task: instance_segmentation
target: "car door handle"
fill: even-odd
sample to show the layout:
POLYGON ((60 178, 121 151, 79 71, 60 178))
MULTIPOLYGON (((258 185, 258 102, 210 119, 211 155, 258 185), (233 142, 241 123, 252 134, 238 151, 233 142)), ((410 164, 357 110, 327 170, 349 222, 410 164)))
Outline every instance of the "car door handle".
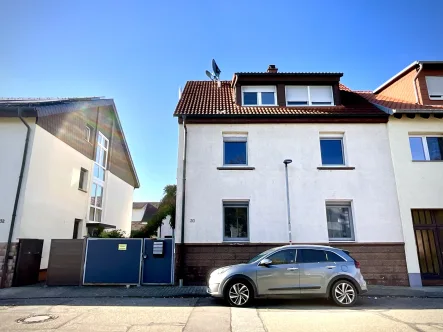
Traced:
POLYGON ((337 266, 326 266, 327 269, 333 269, 337 266))
POLYGON ((287 271, 294 271, 298 270, 298 268, 287 268, 287 271))

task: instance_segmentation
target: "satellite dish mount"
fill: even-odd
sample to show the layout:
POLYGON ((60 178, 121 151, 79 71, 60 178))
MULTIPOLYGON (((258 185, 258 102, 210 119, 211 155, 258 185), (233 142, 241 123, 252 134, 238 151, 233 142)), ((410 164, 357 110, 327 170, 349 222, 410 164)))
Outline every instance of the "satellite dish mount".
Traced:
POLYGON ((206 74, 211 80, 215 82, 219 82, 220 81, 220 77, 221 71, 218 66, 214 59, 212 59, 212 68, 213 72, 211 73, 210 71, 206 70, 206 74))

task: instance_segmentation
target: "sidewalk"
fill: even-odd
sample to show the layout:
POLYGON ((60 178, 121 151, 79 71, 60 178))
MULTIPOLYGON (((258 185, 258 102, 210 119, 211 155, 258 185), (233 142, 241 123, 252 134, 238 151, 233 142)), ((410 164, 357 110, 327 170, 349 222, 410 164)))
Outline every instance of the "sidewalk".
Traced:
MULTIPOLYGON (((202 286, 186 286, 182 287, 174 286, 152 286, 132 287, 128 288, 121 286, 89 286, 77 287, 73 286, 57 287, 45 287, 41 285, 34 285, 36 286, 18 287, 0 289, 0 300, 21 299, 56 298, 108 298, 113 297, 117 298, 121 297, 136 298, 185 298, 204 297, 208 296, 206 292, 206 287, 202 286)), ((432 298, 443 298, 443 287, 427 287, 417 288, 394 286, 377 286, 373 285, 368 287, 369 291, 363 295, 366 297, 407 297, 432 298)))

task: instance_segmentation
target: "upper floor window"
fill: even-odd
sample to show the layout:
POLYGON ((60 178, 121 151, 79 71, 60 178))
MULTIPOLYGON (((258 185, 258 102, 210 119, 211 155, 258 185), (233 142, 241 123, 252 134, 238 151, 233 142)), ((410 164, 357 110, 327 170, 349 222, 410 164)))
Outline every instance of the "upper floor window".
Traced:
POLYGON ((334 105, 333 94, 331 86, 286 86, 286 100, 287 106, 327 106, 334 105))
POLYGON ((91 134, 93 130, 91 126, 90 125, 86 125, 85 128, 85 140, 89 142, 91 142, 91 134))
POLYGON ((409 136, 410 147, 413 161, 443 160, 443 136, 414 136, 409 136))
POLYGON ((343 146, 343 135, 322 135, 320 138, 320 145, 322 165, 341 165, 339 166, 345 165, 344 151, 343 146))
POLYGON ((242 106, 259 106, 263 105, 276 106, 276 86, 242 86, 242 106))
POLYGON ((247 136, 223 136, 224 152, 224 165, 247 165, 247 136))
POLYGON ((80 169, 79 186, 79 190, 85 191, 87 190, 88 180, 88 170, 82 168, 80 169))
POLYGON ((99 180, 104 181, 105 177, 105 173, 107 162, 108 156, 108 152, 109 140, 100 132, 99 131, 97 140, 96 153, 94 167, 94 177, 99 180))
POLYGON ((429 98, 432 100, 443 100, 443 76, 426 76, 426 82, 428 90, 429 98))

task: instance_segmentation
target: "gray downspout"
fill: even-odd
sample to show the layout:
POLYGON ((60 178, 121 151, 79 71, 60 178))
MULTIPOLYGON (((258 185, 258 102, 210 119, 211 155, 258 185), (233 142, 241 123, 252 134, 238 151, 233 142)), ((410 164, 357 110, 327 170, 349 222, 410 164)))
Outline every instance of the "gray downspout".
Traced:
POLYGON ((421 62, 419 65, 419 69, 416 74, 413 80, 414 91, 415 93, 416 103, 419 104, 419 99, 417 87, 416 81, 420 73, 423 69, 423 65, 421 62))
POLYGON ((17 114, 21 121, 27 128, 27 130, 25 142, 23 154, 21 167, 18 182, 17 188, 13 210, 10 227, 7 245, 6 249, 4 262, 2 268, 2 276, 1 281, 0 288, 4 288, 6 283, 8 263, 9 261, 9 255, 11 250, 11 246, 14 228, 19 199, 20 197, 21 188, 26 161, 29 142, 30 131, 30 127, 23 118, 21 114, 21 110, 22 109, 18 108, 17 114))
POLYGON ((184 136, 184 150, 183 155, 182 178, 182 195, 181 218, 181 232, 180 255, 180 269, 179 273, 180 279, 179 281, 180 285, 183 285, 184 275, 184 269, 185 257, 184 238, 185 232, 184 234, 185 216, 185 208, 186 176, 186 166, 187 144, 187 133, 186 120, 186 116, 183 116, 184 136))

